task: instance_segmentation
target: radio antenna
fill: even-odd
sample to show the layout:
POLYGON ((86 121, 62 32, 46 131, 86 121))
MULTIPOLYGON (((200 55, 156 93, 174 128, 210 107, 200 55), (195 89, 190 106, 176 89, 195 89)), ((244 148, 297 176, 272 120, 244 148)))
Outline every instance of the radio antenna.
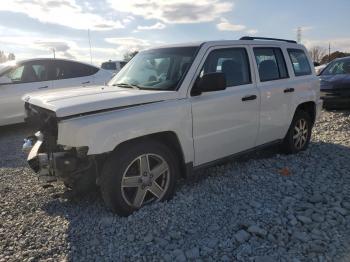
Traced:
POLYGON ((90 62, 92 65, 92 56, 91 45, 90 30, 89 28, 88 30, 88 39, 89 43, 90 57, 90 62))

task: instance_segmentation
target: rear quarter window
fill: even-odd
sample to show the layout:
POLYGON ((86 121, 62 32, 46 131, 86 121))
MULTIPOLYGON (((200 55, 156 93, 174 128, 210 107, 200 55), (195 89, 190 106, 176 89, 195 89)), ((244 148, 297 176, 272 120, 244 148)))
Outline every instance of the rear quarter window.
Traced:
POLYGON ((99 69, 93 66, 88 65, 75 62, 71 61, 56 61, 53 66, 53 76, 50 77, 54 80, 65 79, 83 77, 89 76, 95 74, 99 69))
POLYGON ((287 49, 293 68, 295 75, 296 76, 300 76, 311 75, 312 73, 311 67, 308 59, 304 51, 300 49, 287 49))

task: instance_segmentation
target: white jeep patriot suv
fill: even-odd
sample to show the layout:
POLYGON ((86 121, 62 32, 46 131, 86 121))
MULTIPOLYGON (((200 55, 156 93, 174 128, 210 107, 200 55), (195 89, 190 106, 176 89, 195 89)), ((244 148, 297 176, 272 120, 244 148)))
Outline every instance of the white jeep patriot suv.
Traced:
POLYGON ((27 121, 38 127, 39 132, 25 141, 24 149, 29 151, 28 162, 32 169, 41 176, 48 176, 62 180, 69 187, 78 191, 87 191, 93 186, 99 186, 106 205, 120 215, 127 215, 153 201, 167 200, 173 195, 177 179, 188 176, 196 169, 207 166, 251 150, 280 142, 287 153, 296 153, 307 148, 312 128, 321 108, 319 93, 320 86, 309 56, 305 48, 294 41, 279 39, 244 37, 235 41, 216 41, 166 46, 142 51, 129 62, 107 85, 67 91, 51 91, 24 96, 27 121))

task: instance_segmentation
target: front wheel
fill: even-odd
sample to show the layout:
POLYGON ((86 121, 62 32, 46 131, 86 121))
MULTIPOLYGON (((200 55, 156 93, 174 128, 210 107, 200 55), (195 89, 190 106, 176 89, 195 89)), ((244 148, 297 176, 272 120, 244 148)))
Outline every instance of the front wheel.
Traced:
POLYGON ((312 122, 309 114, 301 110, 296 112, 287 134, 283 142, 283 148, 286 153, 297 153, 301 151, 306 150, 308 146, 310 141, 313 123, 312 122))
POLYGON ((133 143, 123 147, 116 152, 112 154, 105 164, 102 172, 101 187, 102 196, 107 206, 119 215, 126 216, 139 209, 143 206, 152 202, 167 200, 172 196, 174 191, 176 182, 179 172, 178 162, 176 156, 164 145, 155 141, 144 141, 137 143, 133 143))

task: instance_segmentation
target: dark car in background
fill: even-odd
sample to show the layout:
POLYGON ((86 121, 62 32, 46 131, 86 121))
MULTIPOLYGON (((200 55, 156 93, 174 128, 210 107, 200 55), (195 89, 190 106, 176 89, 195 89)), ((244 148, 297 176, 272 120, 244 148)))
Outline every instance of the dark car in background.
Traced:
POLYGON ((326 109, 345 108, 350 108, 350 57, 336 59, 327 65, 327 67, 322 70, 320 74, 321 86, 321 97, 324 102, 324 106, 326 109))

